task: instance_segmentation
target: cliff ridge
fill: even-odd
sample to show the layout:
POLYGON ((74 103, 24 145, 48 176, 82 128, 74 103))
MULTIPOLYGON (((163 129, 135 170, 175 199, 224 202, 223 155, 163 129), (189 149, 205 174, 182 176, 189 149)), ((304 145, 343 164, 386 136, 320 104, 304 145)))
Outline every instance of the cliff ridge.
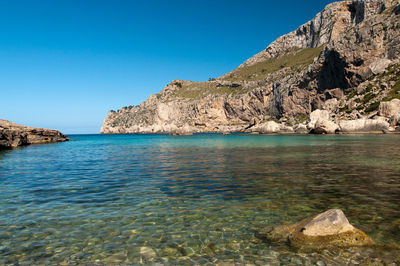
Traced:
MULTIPOLYGON (((117 111, 110 111, 101 129, 101 133, 179 133, 210 132, 257 132, 261 133, 290 132, 304 133, 313 131, 316 121, 312 123, 310 115, 317 110, 327 111, 328 115, 324 119, 339 126, 334 132, 342 132, 341 121, 362 119, 388 122, 381 130, 396 131, 397 124, 389 123, 393 118, 384 115, 380 110, 381 106, 396 99, 400 99, 400 72, 399 68, 400 38, 400 5, 398 0, 364 0, 335 2, 329 5, 312 19, 295 30, 277 39, 265 49, 246 61, 237 68, 218 78, 203 82, 180 80, 174 80, 159 93, 151 96, 138 106, 123 107, 117 111)), ((395 100, 392 105, 397 106, 395 100)))

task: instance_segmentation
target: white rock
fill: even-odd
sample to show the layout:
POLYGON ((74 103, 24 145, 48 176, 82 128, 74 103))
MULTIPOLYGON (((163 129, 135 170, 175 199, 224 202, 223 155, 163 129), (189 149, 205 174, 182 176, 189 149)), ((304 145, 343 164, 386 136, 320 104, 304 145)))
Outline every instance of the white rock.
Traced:
POLYGON ((391 60, 387 59, 379 59, 381 60, 377 60, 372 63, 371 63, 369 67, 373 73, 374 74, 379 74, 383 73, 386 69, 391 63, 391 60))
POLYGON ((330 111, 317 109, 313 111, 310 115, 310 120, 313 121, 317 121, 319 119, 329 120, 329 112, 330 111))
POLYGON ((310 236, 322 236, 333 235, 343 233, 348 231, 352 231, 354 228, 349 222, 342 210, 338 209, 331 209, 314 217, 313 219, 304 226, 303 234, 310 236))
POLYGON ((400 112, 397 112, 399 113, 395 113, 390 119, 389 122, 390 126, 394 126, 392 127, 400 125, 400 112))
POLYGON ((307 125, 307 127, 309 130, 313 130, 315 127, 316 122, 320 119, 325 120, 329 120, 329 111, 325 110, 324 110, 316 109, 318 110, 314 110, 310 115, 310 121, 307 125))
POLYGON ((375 132, 389 129, 389 123, 385 121, 381 120, 365 119, 358 119, 356 120, 343 120, 339 122, 340 131, 343 132, 347 133, 356 132, 375 132))
POLYGON ((312 133, 319 134, 334 134, 338 129, 339 131, 339 126, 333 122, 328 120, 322 119, 318 119, 316 123, 315 124, 314 128, 312 131, 312 133))
POLYGON ((261 124, 260 124, 259 128, 259 132, 262 133, 276 133, 280 131, 282 125, 277 123, 273 121, 268 121, 268 122, 261 124))
POLYGON ((400 112, 400 99, 393 99, 393 100, 386 102, 381 102, 379 106, 379 114, 380 116, 384 116, 388 118, 392 117, 394 114, 400 112))

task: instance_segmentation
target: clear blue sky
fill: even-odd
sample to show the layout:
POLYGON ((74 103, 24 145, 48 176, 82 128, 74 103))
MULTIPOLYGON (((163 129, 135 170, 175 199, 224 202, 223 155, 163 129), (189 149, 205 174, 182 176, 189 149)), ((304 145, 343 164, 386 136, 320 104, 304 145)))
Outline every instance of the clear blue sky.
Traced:
POLYGON ((117 1, 85 0, 35 1, 0 1, 0 118, 27 125, 59 129, 65 133, 98 133, 103 121, 109 110, 138 104, 151 94, 158 92, 173 79, 184 79, 200 81, 219 76, 231 70, 256 53, 266 48, 269 43, 281 35, 291 31, 309 20, 327 4, 334 1, 322 0, 283 1, 253 0, 213 0, 117 1))

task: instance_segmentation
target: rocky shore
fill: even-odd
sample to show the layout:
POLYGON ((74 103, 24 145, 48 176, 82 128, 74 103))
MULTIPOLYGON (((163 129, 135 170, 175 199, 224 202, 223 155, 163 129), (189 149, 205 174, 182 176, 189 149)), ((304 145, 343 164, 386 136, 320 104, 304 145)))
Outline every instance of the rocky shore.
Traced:
POLYGON ((116 111, 110 111, 103 124, 101 134, 149 133, 190 134, 198 132, 218 132, 222 133, 239 132, 270 133, 313 133, 320 134, 343 133, 389 133, 398 131, 400 91, 400 11, 399 0, 354 0, 335 2, 330 4, 312 19, 294 31, 282 36, 273 42, 265 49, 246 61, 237 68, 220 77, 203 82, 198 82, 183 80, 174 80, 159 93, 151 96, 139 105, 124 107, 116 111))
POLYGON ((5 120, 0 120, 0 149, 6 149, 33 144, 39 144, 55 142, 61 142, 70 140, 67 136, 56 130, 40 128, 24 126, 5 120))

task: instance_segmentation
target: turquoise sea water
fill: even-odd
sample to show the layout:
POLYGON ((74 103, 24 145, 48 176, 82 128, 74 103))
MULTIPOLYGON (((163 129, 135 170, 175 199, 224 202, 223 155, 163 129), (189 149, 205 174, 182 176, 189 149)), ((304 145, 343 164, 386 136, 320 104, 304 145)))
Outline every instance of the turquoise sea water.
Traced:
POLYGON ((232 263, 241 264, 354 264, 399 262, 398 252, 392 249, 352 248, 345 250, 327 250, 305 254, 297 253, 284 245, 271 245, 257 238, 255 232, 271 225, 293 223, 331 208, 341 208, 352 224, 363 230, 377 242, 388 244, 400 244, 400 135, 334 136, 301 136, 219 135, 209 134, 189 136, 143 135, 72 135, 70 142, 31 146, 0 152, 0 264, 85 264, 121 263, 204 264, 232 263))

